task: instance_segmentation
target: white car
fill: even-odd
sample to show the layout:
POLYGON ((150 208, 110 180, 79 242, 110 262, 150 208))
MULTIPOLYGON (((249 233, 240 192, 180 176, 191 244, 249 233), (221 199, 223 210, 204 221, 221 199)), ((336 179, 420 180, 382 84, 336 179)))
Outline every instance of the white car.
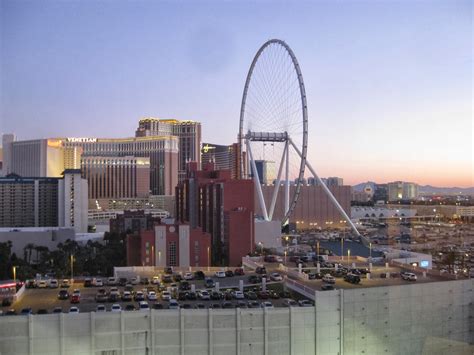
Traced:
POLYGON ((63 279, 61 282, 61 287, 64 288, 69 288, 71 284, 69 279, 63 279))
POLYGON ((111 286, 117 285, 117 279, 113 277, 111 277, 107 279, 107 284, 111 286))
POLYGON ((44 280, 40 280, 37 285, 39 285, 36 287, 41 288, 46 288, 48 287, 48 283, 44 280))
POLYGON ((335 278, 331 275, 330 274, 326 274, 322 279, 322 281, 326 283, 333 284, 336 282, 335 278))
POLYGON ((97 287, 102 287, 104 286, 103 281, 102 279, 95 279, 95 283, 93 280, 93 284, 97 287))
POLYGON ((401 278, 408 281, 415 281, 417 280, 417 276, 414 273, 404 272, 402 273, 401 274, 401 278))
POLYGON ((148 304, 146 301, 140 301, 139 304, 139 310, 142 311, 146 311, 150 309, 150 308, 148 304))
POLYGON ((154 284, 160 284, 160 277, 158 276, 153 276, 151 283, 154 284))
POLYGON ((225 272, 223 271, 216 271, 215 273, 215 277, 220 278, 225 278, 226 276, 225 272))
POLYGON ((202 300, 210 300, 210 295, 208 291, 206 290, 200 290, 202 291, 198 291, 198 297, 202 300))
POLYGON ((99 305, 97 305, 96 310, 96 312, 106 312, 106 308, 105 305, 101 304, 99 305))
POLYGON ((244 299, 245 297, 243 292, 239 291, 234 291, 233 293, 233 297, 236 299, 244 299))
POLYGON ((263 302, 261 304, 261 308, 274 308, 273 304, 270 302, 268 301, 263 302))
POLYGON ((78 314, 79 312, 79 308, 74 306, 72 307, 70 307, 69 312, 71 314, 78 314))
POLYGON ((58 280, 54 279, 51 279, 49 282, 49 288, 58 288, 59 285, 58 280))
POLYGON ((112 287, 110 290, 110 295, 115 295, 120 296, 120 292, 117 287, 112 287))
POLYGON ((164 301, 170 301, 171 299, 171 293, 168 291, 163 291, 161 295, 161 299, 164 301))
POLYGON ((122 310, 121 306, 119 305, 121 304, 113 304, 111 308, 111 312, 121 312, 122 310))
POLYGON ((270 279, 273 281, 283 281, 283 277, 278 273, 275 272, 275 273, 270 274, 270 279))
POLYGON ((136 285, 139 284, 139 279, 137 277, 133 277, 135 278, 132 278, 130 282, 132 285, 136 285))
POLYGON ((186 280, 193 280, 194 278, 194 277, 193 273, 190 272, 186 272, 183 277, 186 280))
POLYGON ((179 303, 174 299, 170 299, 169 304, 169 309, 179 309, 179 303))
POLYGON ((299 300, 298 303, 300 307, 311 307, 314 305, 308 300, 302 299, 304 300, 299 300))
POLYGON ((148 291, 147 297, 149 301, 155 301, 157 300, 157 296, 155 291, 150 291, 149 293, 148 291))

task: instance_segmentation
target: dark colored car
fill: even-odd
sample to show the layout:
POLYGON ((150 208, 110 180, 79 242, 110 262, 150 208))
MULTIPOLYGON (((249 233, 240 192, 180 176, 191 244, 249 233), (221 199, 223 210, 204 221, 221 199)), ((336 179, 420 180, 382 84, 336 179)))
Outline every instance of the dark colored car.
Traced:
POLYGON ((164 272, 165 274, 169 274, 169 275, 173 274, 173 270, 172 267, 165 267, 164 272))
POLYGON ((2 301, 1 306, 3 307, 7 307, 12 305, 13 301, 13 299, 11 298, 4 298, 2 301))
POLYGON ((36 288, 36 284, 34 280, 27 280, 25 284, 25 288, 36 288))
POLYGON ((226 278, 227 277, 232 277, 234 276, 234 272, 232 270, 229 270, 225 271, 226 278))
POLYGON ((73 294, 71 298, 71 301, 69 301, 73 304, 81 303, 80 302, 80 295, 76 294, 73 294))
POLYGON ((116 302, 120 301, 120 296, 119 294, 111 293, 108 298, 108 301, 111 302, 116 302))
POLYGON ((43 314, 48 314, 49 312, 45 309, 39 309, 37 312, 38 315, 43 314))
POLYGON ((210 305, 209 308, 215 309, 219 309, 222 308, 220 304, 218 303, 214 303, 210 305))
POLYGON ((258 274, 266 274, 267 272, 265 267, 257 267, 255 271, 258 274))
POLYGON ((231 290, 230 292, 229 290, 225 292, 224 295, 224 299, 227 300, 231 300, 233 299, 233 295, 231 290))
POLYGON ((92 281, 92 279, 88 278, 86 278, 84 282, 84 287, 91 287, 93 286, 92 281))
POLYGON ((277 261, 275 256, 271 255, 268 255, 264 257, 264 262, 271 263, 275 263, 277 261))
POLYGON ((160 303, 156 303, 154 304, 153 304, 152 308, 155 309, 163 309, 163 305, 160 303))
POLYGON ((62 313, 62 308, 60 307, 55 307, 52 311, 52 313, 62 313))
POLYGON ((260 308, 260 303, 257 301, 250 301, 247 306, 249 307, 247 308, 260 308))
POLYGON ((59 291, 58 295, 58 299, 62 300, 66 300, 69 299, 69 292, 66 290, 63 289, 59 291))
POLYGON ((309 272, 308 277, 310 280, 318 279, 322 279, 322 277, 323 277, 321 273, 310 273, 309 272))
POLYGON ((222 304, 222 308, 227 309, 234 308, 233 304, 230 302, 225 302, 222 304))
POLYGON ((188 281, 181 281, 179 287, 180 290, 186 291, 191 289, 191 287, 188 281))
POLYGON ((269 292, 265 291, 259 291, 258 294, 258 298, 263 299, 268 299, 270 296, 269 292))
POLYGON ((140 284, 145 285, 149 285, 150 283, 149 279, 145 277, 140 279, 140 284))
POLYGON ((279 294, 280 297, 283 298, 290 298, 291 296, 290 292, 288 291, 281 291, 279 294))
POLYGON ((122 301, 127 302, 128 302, 132 301, 133 297, 132 298, 132 294, 127 292, 126 294, 125 291, 122 295, 122 301))
POLYGON ((204 304, 200 303, 199 303, 195 305, 195 309, 204 309, 206 308, 204 304))
POLYGON ((119 282, 118 280, 119 285, 123 287, 124 286, 127 284, 127 279, 125 278, 119 278, 119 282))
POLYGON ((247 299, 252 300, 256 300, 258 297, 256 293, 252 291, 249 291, 244 294, 247 299))
POLYGON ((125 311, 133 311, 135 310, 135 306, 132 304, 127 304, 125 307, 125 311))
POLYGON ((205 287, 207 288, 211 288, 215 286, 215 283, 211 278, 207 278, 205 281, 205 287))
POLYGON ((194 272, 194 278, 198 280, 202 280, 205 279, 205 275, 203 271, 202 271, 199 270, 194 272))
POLYGON ((248 281, 251 285, 252 284, 260 283, 262 281, 260 276, 255 275, 251 275, 248 277, 248 281))
POLYGON ((23 308, 20 313, 20 315, 28 315, 33 314, 32 309, 30 308, 23 308))
POLYGON ((221 292, 215 291, 213 291, 210 296, 211 299, 214 300, 220 300, 222 299, 222 295, 221 292))
POLYGON ((197 295, 196 292, 190 292, 186 293, 186 298, 189 300, 195 300, 197 299, 197 295))
POLYGON ((351 274, 347 274, 344 278, 345 281, 355 284, 359 284, 361 280, 359 275, 351 274))
POLYGON ((247 303, 244 301, 240 301, 236 304, 236 308, 247 308, 247 303))
POLYGON ((172 278, 171 275, 163 275, 162 278, 162 282, 165 283, 170 283, 172 282, 172 278))
POLYGON ((17 314, 15 310, 13 309, 8 310, 5 314, 5 316, 10 316, 15 315, 17 314))
POLYGON ((186 292, 179 292, 178 296, 178 300, 183 301, 181 300, 186 300, 186 292))
POLYGON ((234 275, 239 276, 241 276, 245 274, 244 269, 242 268, 236 268, 234 271, 234 275))
POLYGON ((334 286, 331 284, 324 284, 321 286, 321 290, 323 291, 334 290, 334 286))
POLYGON ((104 289, 99 289, 95 297, 96 302, 106 302, 108 298, 107 295, 106 290, 104 289))
POLYGON ((180 307, 183 309, 188 309, 192 308, 190 304, 182 304, 180 307))
POLYGON ((175 274, 173 277, 174 281, 177 282, 178 282, 182 281, 182 276, 179 274, 175 274))
POLYGON ((275 299, 279 299, 280 297, 280 296, 276 291, 270 290, 269 292, 270 298, 275 299))

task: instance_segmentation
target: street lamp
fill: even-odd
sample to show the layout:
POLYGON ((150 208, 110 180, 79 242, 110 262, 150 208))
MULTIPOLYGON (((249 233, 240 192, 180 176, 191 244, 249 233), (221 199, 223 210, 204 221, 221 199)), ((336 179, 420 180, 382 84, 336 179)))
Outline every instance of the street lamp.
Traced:
POLYGON ((285 249, 284 254, 284 262, 286 266, 287 258, 287 252, 285 249))
POLYGON ((159 250, 158 253, 158 266, 161 267, 161 250, 159 250))
POLYGON ((350 261, 350 249, 348 249, 348 264, 350 261))
POLYGON ((317 241, 317 262, 319 262, 320 245, 320 243, 321 242, 317 241))
POLYGON ((72 253, 70 257, 71 274, 71 284, 73 284, 73 268, 74 256, 72 253))
POLYGON ((15 288, 16 286, 16 268, 19 266, 14 266, 12 267, 13 271, 13 280, 14 278, 15 288))
POLYGON ((344 252, 343 251, 344 238, 341 238, 341 260, 343 261, 344 252))
POLYGON ((370 241, 369 246, 369 260, 371 261, 372 248, 372 244, 370 241))
POLYGON ((152 245, 151 247, 152 253, 151 251, 152 259, 152 266, 155 266, 155 258, 154 249, 154 245, 152 245))
POLYGON ((207 259, 208 267, 208 271, 210 271, 210 263, 211 265, 210 258, 210 248, 208 245, 207 250, 207 254, 208 258, 207 259))

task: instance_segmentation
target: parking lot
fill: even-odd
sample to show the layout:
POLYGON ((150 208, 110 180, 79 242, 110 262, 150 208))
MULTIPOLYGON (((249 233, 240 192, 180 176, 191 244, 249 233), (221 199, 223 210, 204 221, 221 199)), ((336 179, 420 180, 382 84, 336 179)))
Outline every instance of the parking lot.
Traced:
POLYGON ((262 291, 262 283, 249 284, 249 277, 258 276, 254 273, 247 273, 246 275, 221 278, 209 277, 215 283, 219 283, 219 293, 211 294, 216 291, 216 287, 206 287, 204 280, 189 280, 188 290, 179 290, 184 280, 180 282, 154 284, 149 280, 144 284, 131 285, 129 279, 126 286, 115 285, 117 286, 107 285, 96 287, 84 287, 84 280, 77 280, 68 288, 30 288, 26 289, 22 298, 12 306, 1 308, 5 315, 9 309, 14 309, 18 315, 25 309, 31 308, 32 313, 51 313, 57 307, 61 308, 62 312, 68 312, 71 307, 78 307, 80 312, 96 311, 98 305, 104 305, 107 312, 111 310, 112 304, 120 304, 122 310, 131 310, 132 306, 138 311, 140 301, 134 297, 141 291, 144 295, 144 301, 148 303, 150 308, 161 309, 169 309, 169 301, 161 299, 164 291, 171 291, 172 297, 178 301, 180 308, 233 308, 237 307, 246 308, 254 308, 261 307, 263 302, 271 302, 266 306, 280 307, 284 306, 288 299, 301 300, 302 296, 292 293, 284 293, 284 287, 282 282, 266 281, 267 294, 262 291), (230 297, 231 290, 238 291, 241 279, 244 284, 244 298, 230 297), (199 292, 192 291, 208 290, 212 298, 208 300, 199 298, 199 292), (73 290, 78 290, 80 294, 80 302, 75 304, 71 303, 73 290), (110 290, 117 288, 119 296, 117 300, 109 300, 110 290), (121 300, 126 289, 132 293, 132 300, 128 301, 121 300), (67 290, 70 296, 65 299, 59 299, 58 295, 61 290, 67 290), (96 298, 100 290, 105 290, 106 298, 98 302, 96 298), (150 300, 147 296, 150 291, 155 291, 157 300, 150 300))

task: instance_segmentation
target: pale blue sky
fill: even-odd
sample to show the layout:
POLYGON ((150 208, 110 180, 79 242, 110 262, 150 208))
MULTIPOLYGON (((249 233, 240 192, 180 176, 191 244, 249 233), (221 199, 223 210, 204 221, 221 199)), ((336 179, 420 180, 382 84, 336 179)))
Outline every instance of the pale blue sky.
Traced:
POLYGON ((349 184, 364 181, 412 180, 423 184, 473 186, 472 67, 472 1, 185 1, 18 1, 0 0, 1 46, 1 71, 0 132, 14 132, 22 139, 62 136, 114 137, 133 136, 139 118, 146 116, 198 120, 203 122, 203 140, 218 143, 231 143, 236 139, 242 92, 247 71, 255 52, 269 38, 282 38, 292 47, 301 65, 308 97, 310 135, 309 157, 322 176, 342 176, 349 184))

